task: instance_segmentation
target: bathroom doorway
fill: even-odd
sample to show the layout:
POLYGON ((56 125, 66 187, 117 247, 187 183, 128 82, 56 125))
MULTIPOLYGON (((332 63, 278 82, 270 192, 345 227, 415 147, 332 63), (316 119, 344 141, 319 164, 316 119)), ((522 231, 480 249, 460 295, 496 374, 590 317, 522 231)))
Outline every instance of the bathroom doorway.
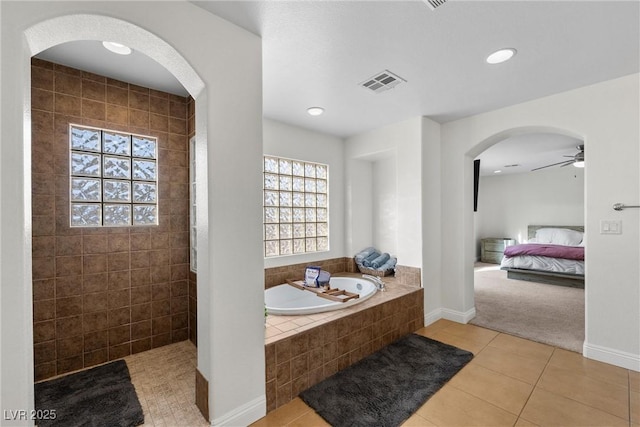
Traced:
MULTIPOLYGON (((474 215, 474 236, 477 263, 474 268, 474 283, 476 316, 470 323, 580 352, 584 338, 584 289, 570 288, 509 278, 500 266, 506 246, 529 242, 531 225, 563 226, 584 226, 584 169, 572 166, 567 157, 584 145, 583 141, 574 137, 547 132, 533 132, 505 138, 478 155, 481 168, 479 176, 478 208, 474 215), (567 160, 568 168, 555 164, 567 160)), ((584 274, 583 265, 580 272, 584 274)))

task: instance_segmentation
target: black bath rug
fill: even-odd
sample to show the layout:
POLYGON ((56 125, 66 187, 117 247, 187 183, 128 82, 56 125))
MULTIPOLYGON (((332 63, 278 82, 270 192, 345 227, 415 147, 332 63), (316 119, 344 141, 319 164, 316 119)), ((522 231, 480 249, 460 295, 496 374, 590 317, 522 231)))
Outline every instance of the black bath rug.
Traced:
POLYGON ((384 427, 398 426, 409 417, 430 397, 436 392, 473 358, 473 353, 415 334, 410 334, 404 337, 302 392, 299 396, 321 416, 334 427, 351 426, 371 426, 384 427))
POLYGON ((42 417, 37 422, 38 427, 55 426, 63 426, 67 427, 76 426, 109 426, 128 427, 137 426, 144 423, 143 412, 132 383, 126 363, 122 359, 104 365, 51 380, 35 384, 35 400, 36 414, 42 417))

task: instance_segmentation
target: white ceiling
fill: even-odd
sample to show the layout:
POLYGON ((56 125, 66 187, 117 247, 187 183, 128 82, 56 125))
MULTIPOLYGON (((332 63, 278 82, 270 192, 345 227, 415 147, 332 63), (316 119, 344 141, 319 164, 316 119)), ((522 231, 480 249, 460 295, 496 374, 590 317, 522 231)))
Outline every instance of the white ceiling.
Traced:
MULTIPOLYGON (((555 134, 538 133, 534 134, 525 134, 509 138, 495 144, 476 157, 480 160, 480 176, 494 175, 496 170, 501 175, 529 172, 533 169, 566 161, 571 159, 563 156, 573 156, 579 151, 577 146, 585 144, 581 140, 566 136, 555 134)), ((588 154, 585 146, 585 159, 588 154)))
MULTIPOLYGON (((261 36, 263 41, 263 111, 265 117, 310 129, 345 137, 418 116, 427 116, 439 122, 448 121, 630 74, 640 72, 640 5, 639 1, 471 1, 451 0, 434 11, 421 1, 192 1, 198 6, 261 36), (357 85, 361 82, 386 68, 408 81, 377 95, 357 85), (485 56, 503 46, 516 48, 519 52, 511 61, 497 65, 486 64, 485 56), (305 111, 310 106, 323 106, 325 115, 311 118, 305 111)), ((75 42, 38 55, 52 61, 177 94, 185 94, 184 89, 170 76, 151 81, 149 76, 168 73, 158 64, 114 65, 115 61, 144 60, 134 56, 118 57, 103 49, 75 42)), ((575 141, 566 142, 569 154, 574 154, 575 141)), ((504 164, 519 163, 511 159, 504 164)))

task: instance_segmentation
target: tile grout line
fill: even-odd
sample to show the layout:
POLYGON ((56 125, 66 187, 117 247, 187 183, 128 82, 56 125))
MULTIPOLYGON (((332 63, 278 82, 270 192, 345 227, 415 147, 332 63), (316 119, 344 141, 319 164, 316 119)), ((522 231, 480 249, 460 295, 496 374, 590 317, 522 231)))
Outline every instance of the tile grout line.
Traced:
POLYGON ((538 385, 539 382, 547 368, 557 348, 554 345, 552 353, 550 354, 548 359, 544 367, 540 373, 528 397, 518 415, 518 419, 520 419, 524 410, 529 402, 538 385))
POLYGON ((632 427, 631 406, 632 402, 631 401, 631 383, 630 372, 631 371, 627 370, 627 378, 628 398, 628 421, 629 427, 632 427))

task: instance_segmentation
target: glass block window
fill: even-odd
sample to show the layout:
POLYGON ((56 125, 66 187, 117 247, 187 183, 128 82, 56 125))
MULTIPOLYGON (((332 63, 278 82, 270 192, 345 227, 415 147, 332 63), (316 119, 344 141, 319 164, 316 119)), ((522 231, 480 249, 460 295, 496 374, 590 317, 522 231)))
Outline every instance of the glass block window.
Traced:
POLYGON ((328 165, 270 156, 264 156, 263 178, 264 250, 265 257, 281 256, 324 251, 329 251, 328 202, 328 165))
POLYGON ((75 227, 111 227, 158 225, 157 167, 157 142, 155 138, 71 124, 69 129, 70 151, 70 226, 75 227))

